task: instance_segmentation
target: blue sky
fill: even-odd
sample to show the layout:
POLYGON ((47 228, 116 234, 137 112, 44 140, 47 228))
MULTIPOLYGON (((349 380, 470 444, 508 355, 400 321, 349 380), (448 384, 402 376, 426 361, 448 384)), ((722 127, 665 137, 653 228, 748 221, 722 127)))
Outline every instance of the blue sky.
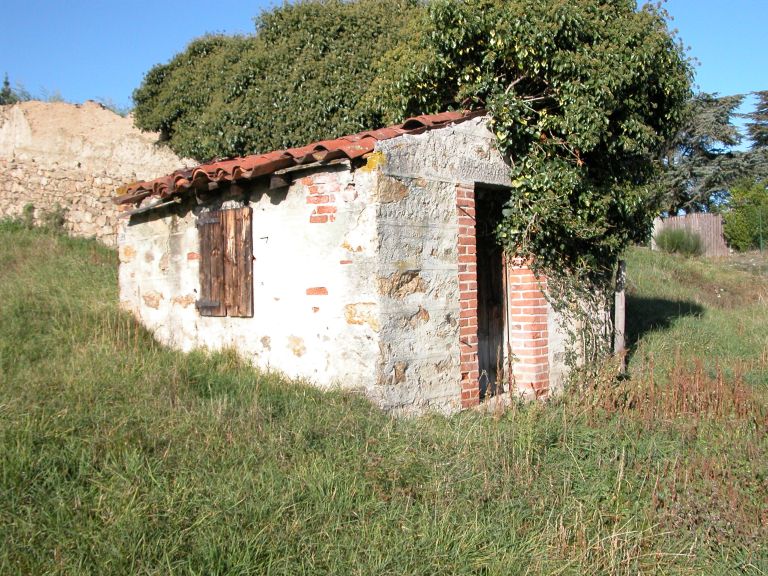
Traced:
MULTIPOLYGON (((152 66, 167 61, 186 46, 190 40, 207 32, 248 33, 253 31, 252 17, 275 3, 270 1, 132 0, 2 0, 2 31, 0 35, 0 75, 7 72, 13 84, 19 83, 35 96, 59 93, 67 101, 81 102, 87 99, 107 100, 124 107, 131 105, 131 93, 152 66)), ((765 44, 761 34, 768 19, 768 0, 669 0, 665 6, 673 18, 670 27, 678 29, 684 44, 699 62, 696 81, 699 89, 724 95, 768 89, 768 65, 764 62, 765 44)))

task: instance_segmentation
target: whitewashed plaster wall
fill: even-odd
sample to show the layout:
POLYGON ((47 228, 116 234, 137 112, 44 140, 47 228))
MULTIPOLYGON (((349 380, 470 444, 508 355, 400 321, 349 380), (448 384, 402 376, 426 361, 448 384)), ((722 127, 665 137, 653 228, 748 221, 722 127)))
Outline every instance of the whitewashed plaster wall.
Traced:
MULTIPOLYGON (((373 174, 340 167, 313 176, 313 181, 337 189, 335 221, 321 224, 309 222, 314 206, 307 203, 307 180, 297 181, 283 194, 259 190, 251 194, 253 234, 254 318, 201 317, 195 308, 199 286, 198 234, 195 224, 198 212, 218 204, 181 211, 178 216, 160 212, 151 216, 135 215, 130 225, 125 225, 119 237, 120 269, 120 296, 123 307, 132 311, 165 344, 186 350, 196 347, 215 349, 233 347, 261 368, 279 370, 289 376, 307 378, 317 385, 369 390, 375 386, 379 323, 377 311, 375 208, 364 195, 373 174)), ((221 207, 242 206, 242 199, 225 197, 221 207)))

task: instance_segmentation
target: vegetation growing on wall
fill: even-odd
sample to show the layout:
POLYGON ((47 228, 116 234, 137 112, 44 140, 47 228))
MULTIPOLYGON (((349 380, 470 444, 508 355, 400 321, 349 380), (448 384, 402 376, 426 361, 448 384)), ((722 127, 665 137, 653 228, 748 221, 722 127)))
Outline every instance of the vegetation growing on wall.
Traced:
POLYGON ((658 200, 648 187, 660 150, 678 131, 690 92, 690 68, 681 48, 668 31, 661 8, 648 6, 637 12, 634 1, 582 0, 578 2, 523 0, 504 2, 493 0, 435 0, 430 6, 432 29, 428 42, 434 56, 428 65, 409 76, 410 99, 429 111, 462 104, 487 107, 500 150, 510 157, 513 191, 497 236, 510 254, 532 262, 536 271, 547 275, 552 303, 581 327, 581 333, 571 335, 582 345, 581 356, 588 358, 610 344, 605 326, 608 290, 617 257, 631 242, 647 238, 653 216, 659 212, 658 200))
POLYGON ((463 105, 489 108, 500 148, 513 159, 512 174, 516 191, 500 234, 513 252, 574 267, 594 265, 616 255, 631 240, 648 233, 649 197, 642 185, 651 174, 653 155, 676 133, 689 92, 690 69, 657 7, 636 10, 634 1, 482 0, 435 0, 429 5, 427 19, 420 21, 425 8, 417 2, 361 0, 357 2, 305 2, 264 13, 257 20, 257 34, 252 37, 207 37, 196 41, 169 63, 152 69, 135 95, 137 124, 142 128, 162 131, 177 152, 202 158, 263 151, 376 125, 378 120, 393 120, 415 112, 433 112, 463 105))
POLYGON ((662 9, 651 5, 637 11, 635 0, 464 0, 434 0, 425 6, 417 2, 360 0, 356 2, 304 2, 275 9, 257 18, 257 35, 249 38, 206 37, 197 41, 168 64, 153 69, 135 94, 137 123, 141 128, 161 131, 177 153, 203 158, 265 151, 374 127, 412 115, 462 107, 487 107, 500 150, 510 157, 514 191, 497 234, 509 253, 534 262, 538 271, 572 279, 562 289, 565 308, 574 300, 564 292, 604 290, 617 256, 631 241, 646 239, 660 202, 646 187, 663 146, 677 133, 690 92, 690 68, 680 46, 668 31, 662 9))
POLYGON ((662 13, 651 6, 637 12, 633 1, 584 0, 577 2, 522 0, 511 2, 476 0, 461 2, 442 0, 432 3, 430 13, 435 28, 429 40, 436 55, 434 63, 414 80, 416 94, 431 109, 468 100, 489 109, 500 149, 512 158, 513 195, 498 233, 512 253, 527 258, 535 257, 539 267, 561 270, 600 272, 633 240, 645 237, 655 207, 644 185, 652 173, 654 153, 676 132, 689 91, 690 70, 680 48, 669 34, 662 13))
POLYGON ((20 87, 12 88, 7 72, 5 73, 1 89, 0 90, 0 105, 14 104, 21 101, 29 100, 30 96, 27 91, 20 87))

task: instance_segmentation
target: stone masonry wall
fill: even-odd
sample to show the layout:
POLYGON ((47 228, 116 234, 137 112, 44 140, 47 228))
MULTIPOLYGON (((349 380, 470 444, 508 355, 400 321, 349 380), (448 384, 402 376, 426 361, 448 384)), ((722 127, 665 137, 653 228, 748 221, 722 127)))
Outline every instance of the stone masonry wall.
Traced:
POLYGON ((77 169, 63 169, 57 166, 41 166, 32 161, 18 161, 0 157, 0 217, 21 217, 27 205, 33 208, 34 223, 38 225, 45 223, 46 215, 59 211, 64 217, 64 229, 73 236, 94 237, 108 245, 115 245, 116 237, 117 212, 111 200, 117 186, 115 180, 105 174, 89 174, 77 169))
MULTIPOLYGON (((493 135, 479 118, 448 128, 381 142, 378 146, 382 175, 390 182, 386 215, 379 224, 383 252, 379 268, 391 274, 399 266, 401 275, 408 273, 414 280, 407 284, 411 291, 400 298, 399 307, 382 305, 383 326, 392 328, 382 330, 382 346, 386 362, 384 372, 388 404, 394 404, 393 399, 410 400, 419 407, 443 408, 470 407, 480 403, 478 348, 478 301, 475 188, 478 184, 509 187, 509 169, 496 149, 493 135), (405 224, 403 233, 385 225, 392 218, 405 224), (398 248, 388 255, 386 249, 391 238, 396 238, 398 248), (409 390, 417 390, 412 400, 408 398, 409 390), (436 238, 443 242, 434 252, 436 238)), ((531 398, 542 397, 560 388, 568 373, 565 361, 567 341, 562 328, 563 319, 548 303, 545 296, 546 280, 539 281, 527 265, 510 263, 506 270, 508 300, 506 324, 509 350, 513 355, 511 378, 515 394, 531 398)))
POLYGON ((111 200, 119 186, 130 181, 150 179, 169 173, 191 162, 179 158, 167 149, 156 147, 156 135, 140 132, 129 118, 123 118, 94 102, 77 105, 62 103, 26 102, 0 108, 0 217, 22 217, 27 206, 32 206, 35 225, 44 223, 48 214, 59 213, 64 217, 64 230, 75 236, 96 238, 108 245, 116 245, 117 212, 111 200))

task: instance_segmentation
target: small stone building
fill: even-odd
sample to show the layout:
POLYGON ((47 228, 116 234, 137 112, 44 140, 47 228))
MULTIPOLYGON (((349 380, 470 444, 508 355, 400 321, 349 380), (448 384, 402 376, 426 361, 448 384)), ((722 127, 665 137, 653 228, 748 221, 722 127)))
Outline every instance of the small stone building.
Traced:
POLYGON ((541 292, 545 289, 526 266, 508 261, 494 240, 494 229, 510 193, 508 165, 495 148, 494 136, 479 113, 452 112, 412 118, 400 125, 312 144, 305 147, 210 163, 152 181, 129 184, 116 199, 125 217, 119 233, 120 301, 165 344, 182 349, 232 347, 260 368, 277 370, 320 386, 360 390, 380 405, 396 412, 449 411, 474 405, 501 392, 541 397, 560 385, 565 374, 564 339, 557 317, 541 292))

